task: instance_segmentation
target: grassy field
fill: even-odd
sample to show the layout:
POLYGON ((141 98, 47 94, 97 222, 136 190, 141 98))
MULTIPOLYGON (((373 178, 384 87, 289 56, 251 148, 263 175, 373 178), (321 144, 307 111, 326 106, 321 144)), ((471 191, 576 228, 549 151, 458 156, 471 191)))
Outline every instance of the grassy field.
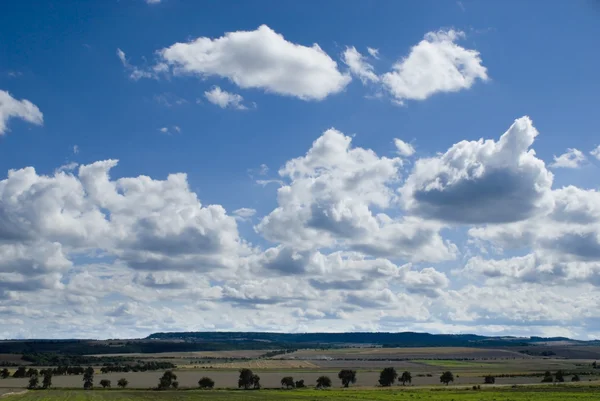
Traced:
POLYGON ((279 400, 302 401, 323 400, 336 401, 359 400, 406 400, 451 401, 451 400, 472 401, 543 401, 598 400, 598 388, 582 386, 553 386, 551 387, 531 387, 477 390, 456 389, 428 390, 380 389, 361 390, 357 389, 314 390, 310 389, 289 391, 281 390, 241 391, 176 391, 166 392, 144 391, 119 391, 115 390, 105 391, 63 390, 33 391, 24 394, 8 396, 6 401, 152 401, 173 400, 177 401, 216 400, 228 401, 243 400, 279 400))

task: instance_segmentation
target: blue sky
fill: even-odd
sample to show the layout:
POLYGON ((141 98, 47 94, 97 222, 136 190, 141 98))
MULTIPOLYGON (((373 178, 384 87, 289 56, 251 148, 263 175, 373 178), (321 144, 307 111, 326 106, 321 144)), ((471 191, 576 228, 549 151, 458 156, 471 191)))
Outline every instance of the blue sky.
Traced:
POLYGON ((419 1, 235 2, 200 2, 179 0, 61 1, 20 1, 0 6, 0 123, 0 221, 0 322, 0 337, 42 336, 75 337, 139 336, 156 330, 259 329, 283 331, 402 330, 550 335, 596 338, 600 332, 594 302, 600 303, 596 285, 600 285, 600 201, 597 176, 600 165, 598 104, 600 59, 600 5, 594 1, 550 2, 419 1), (31 329, 37 310, 54 310, 58 304, 68 310, 31 329), (196 310, 220 310, 227 321, 212 321, 196 310), (480 298, 498 299, 497 305, 481 306, 480 298), (499 304, 515 308, 512 315, 499 311, 499 304), (81 287, 86 280, 98 290, 92 293, 81 287), (187 315, 171 305, 183 301, 187 315), (287 320, 278 317, 285 311, 294 311, 287 320), (574 295, 588 298, 585 307, 574 295), (410 305, 416 314, 401 312, 410 305), (555 302, 559 311, 545 310, 555 302))

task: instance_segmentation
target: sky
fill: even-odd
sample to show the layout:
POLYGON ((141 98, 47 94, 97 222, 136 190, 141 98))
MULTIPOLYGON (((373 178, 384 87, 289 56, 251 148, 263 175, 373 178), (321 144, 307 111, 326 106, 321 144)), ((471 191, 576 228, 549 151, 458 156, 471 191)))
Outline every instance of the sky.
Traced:
POLYGON ((139 338, 157 331, 274 331, 278 332, 411 331, 529 336, 565 336, 581 339, 600 339, 600 78, 600 3, 593 0, 559 1, 327 1, 25 0, 0 4, 0 338, 139 338))

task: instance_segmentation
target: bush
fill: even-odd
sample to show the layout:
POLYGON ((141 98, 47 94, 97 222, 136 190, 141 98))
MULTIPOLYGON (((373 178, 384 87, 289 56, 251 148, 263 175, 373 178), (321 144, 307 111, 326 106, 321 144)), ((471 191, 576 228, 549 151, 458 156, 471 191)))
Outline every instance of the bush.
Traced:
POLYGON ((542 383, 550 383, 554 381, 553 377, 550 371, 546 371, 542 380, 542 383))
POLYGON ((198 382, 199 387, 203 389, 210 389, 214 388, 214 382, 211 378, 207 377, 202 377, 198 382))
POLYGON ((327 376, 321 376, 317 379, 317 383, 316 387, 320 389, 327 388, 331 387, 332 383, 331 379, 327 376))
POLYGON ((110 388, 111 386, 111 381, 106 379, 104 379, 100 381, 100 385, 104 388, 110 388))
POLYGON ((177 379, 177 377, 171 370, 167 370, 159 380, 158 389, 160 390, 164 390, 168 389, 173 386, 173 383, 175 383, 177 379))
POLYGON ((281 380, 281 386, 290 389, 288 388, 293 388, 295 387, 295 383, 293 379, 293 377, 289 376, 285 377, 284 376, 281 380))
POLYGON ((450 383, 448 382, 454 382, 454 375, 449 371, 445 371, 440 377, 440 382, 441 382, 447 385, 450 383))
POLYGON ((302 379, 300 380, 295 382, 296 389, 297 388, 304 388, 305 386, 304 379, 302 379))
POLYGON ((395 369, 396 368, 390 367, 386 368, 384 368, 380 373, 379 384, 382 386, 390 386, 395 382, 397 377, 398 377, 398 374, 395 369))
POLYGON ((118 380, 117 385, 121 388, 123 388, 127 387, 128 383, 128 380, 126 378, 122 378, 118 380))
POLYGON ((341 381, 343 386, 348 388, 350 383, 355 383, 356 381, 356 371, 354 370, 344 369, 339 372, 338 377, 341 381))
POLYGON ((571 381, 574 382, 579 382, 580 380, 580 379, 579 375, 575 374, 574 376, 573 374, 571 381))
POLYGON ((491 375, 486 375, 484 379, 484 384, 495 384, 495 377, 491 375))

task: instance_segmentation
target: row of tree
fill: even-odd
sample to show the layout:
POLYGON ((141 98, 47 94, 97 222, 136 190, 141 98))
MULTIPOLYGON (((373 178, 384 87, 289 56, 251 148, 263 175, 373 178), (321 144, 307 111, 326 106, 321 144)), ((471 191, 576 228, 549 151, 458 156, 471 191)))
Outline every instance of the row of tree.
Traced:
MULTIPOLYGON (((49 368, 39 371, 33 367, 28 370, 23 369, 18 376, 13 373, 13 377, 29 377, 29 389, 40 388, 39 381, 42 376, 42 388, 46 389, 51 387, 54 370, 49 368)), ((380 373, 379 382, 380 386, 392 386, 397 380, 404 385, 412 383, 412 374, 408 371, 404 371, 400 377, 394 367, 383 368, 380 373)), ((260 377, 249 369, 239 369, 238 388, 248 389, 261 389, 260 377)), ((179 385, 176 374, 168 369, 159 380, 157 390, 177 389, 179 385)), ((344 388, 356 382, 356 370, 344 369, 337 374, 344 388)), ((281 379, 281 386, 289 389, 306 387, 304 380, 294 381, 293 377, 287 376, 281 379)), ((565 371, 559 370, 554 375, 549 371, 545 372, 542 382, 565 382, 565 371)), ((83 371, 83 389, 92 389, 94 380, 94 370, 91 366, 83 371)), ((316 389, 328 388, 332 386, 332 380, 327 376, 320 376, 316 382, 316 389)), ((198 383, 199 388, 212 389, 215 383, 210 377, 202 377, 198 383)), ((446 371, 440 375, 440 382, 447 385, 455 380, 452 372, 446 371)), ((495 377, 487 374, 484 378, 484 384, 495 384, 495 377)), ((103 379, 99 384, 104 388, 111 388, 111 380, 103 379)), ((117 383, 119 387, 124 388, 128 385, 127 379, 121 378, 117 383)), ((0 378, 6 378, 10 376, 8 369, 3 369, 0 373, 0 378)), ((576 374, 572 376, 572 382, 580 381, 580 377, 576 374)))
MULTIPOLYGON (((542 383, 563 382, 565 381, 565 373, 563 370, 559 370, 555 373, 554 377, 550 371, 546 371, 542 380, 542 383)), ((574 374, 571 379, 572 382, 579 382, 580 378, 578 374, 574 374)))

